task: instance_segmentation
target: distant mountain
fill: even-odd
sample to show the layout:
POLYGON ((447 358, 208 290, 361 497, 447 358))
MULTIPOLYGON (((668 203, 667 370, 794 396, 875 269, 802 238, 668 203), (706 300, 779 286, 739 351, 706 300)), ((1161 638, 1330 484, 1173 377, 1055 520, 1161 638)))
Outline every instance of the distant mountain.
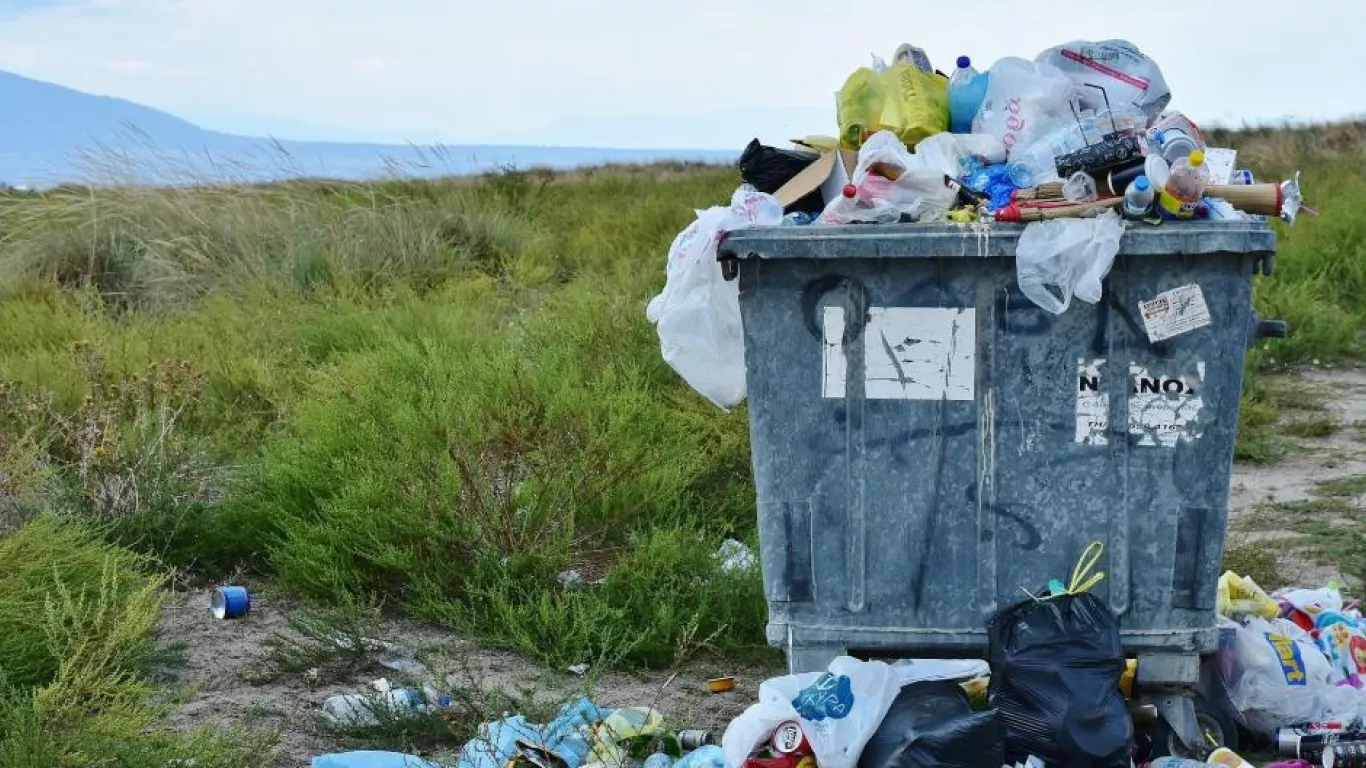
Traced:
POLYGON ((739 152, 708 150, 659 150, 526 146, 419 146, 390 144, 271 140, 211 131, 164 112, 121 99, 98 96, 0 71, 0 183, 40 187, 68 181, 162 183, 193 181, 252 181, 299 177, 362 179, 399 175, 425 177, 468 174, 506 166, 568 168, 607 163, 638 163, 665 160, 732 162, 739 152))

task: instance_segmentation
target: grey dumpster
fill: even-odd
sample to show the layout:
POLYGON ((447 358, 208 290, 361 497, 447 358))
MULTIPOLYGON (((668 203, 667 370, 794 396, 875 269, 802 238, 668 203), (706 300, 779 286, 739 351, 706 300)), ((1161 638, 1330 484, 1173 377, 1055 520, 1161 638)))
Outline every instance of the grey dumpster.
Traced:
MULTIPOLYGON (((1256 321, 1251 304, 1252 275, 1269 273, 1276 235, 1264 222, 1192 223, 1130 227, 1097 305, 1078 302, 1056 317, 1033 304, 1016 286, 1014 252, 1022 225, 997 225, 986 231, 946 224, 745 229, 733 232, 721 243, 720 258, 727 278, 738 277, 746 346, 749 411, 769 643, 785 649, 792 672, 822 668, 834 655, 961 656, 985 654, 985 623, 996 610, 1069 575, 1088 543, 1102 541, 1104 579, 1092 589, 1120 616, 1127 652, 1139 658, 1139 683, 1150 690, 1179 691, 1198 682, 1200 656, 1218 649, 1215 602, 1225 537, 1228 492, 1245 350, 1258 334, 1275 335, 1273 324, 1256 321)), ((1161 712, 1176 721, 1187 704, 1167 702, 1161 712)))

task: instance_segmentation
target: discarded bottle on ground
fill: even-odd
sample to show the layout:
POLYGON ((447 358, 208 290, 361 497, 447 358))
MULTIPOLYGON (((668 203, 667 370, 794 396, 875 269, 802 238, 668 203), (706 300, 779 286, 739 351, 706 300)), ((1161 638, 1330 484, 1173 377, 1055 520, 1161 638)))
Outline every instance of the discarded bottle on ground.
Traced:
POLYGON ((1177 160, 1172 166, 1166 183, 1158 200, 1158 204, 1164 213, 1175 218, 1186 219, 1192 218, 1195 214, 1197 206, 1209 182, 1209 169, 1204 163, 1204 151, 1195 149, 1188 157, 1177 160))
POLYGON ((972 123, 985 97, 988 83, 988 75, 980 73, 971 66, 971 59, 967 56, 959 56, 956 63, 957 68, 950 77, 948 87, 951 132, 957 134, 972 134, 972 123))
POLYGON ((323 704, 324 715, 336 724, 350 726, 376 726, 383 716, 404 717, 427 711, 431 708, 423 692, 412 688, 397 688, 378 694, 346 694, 329 697, 323 704))
POLYGON ((1153 205, 1155 196, 1150 183, 1146 175, 1140 175, 1128 185, 1124 194, 1123 209, 1123 216, 1129 219, 1140 220, 1146 218, 1153 205))

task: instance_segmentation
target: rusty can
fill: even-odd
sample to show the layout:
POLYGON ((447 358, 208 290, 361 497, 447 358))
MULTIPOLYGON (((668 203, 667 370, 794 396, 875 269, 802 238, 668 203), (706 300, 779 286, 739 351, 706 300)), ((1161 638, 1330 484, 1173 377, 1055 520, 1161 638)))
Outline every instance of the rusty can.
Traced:
POLYGON ((771 745, 775 753, 786 755, 810 754, 811 747, 799 722, 795 721, 785 721, 775 729, 771 739, 771 745))

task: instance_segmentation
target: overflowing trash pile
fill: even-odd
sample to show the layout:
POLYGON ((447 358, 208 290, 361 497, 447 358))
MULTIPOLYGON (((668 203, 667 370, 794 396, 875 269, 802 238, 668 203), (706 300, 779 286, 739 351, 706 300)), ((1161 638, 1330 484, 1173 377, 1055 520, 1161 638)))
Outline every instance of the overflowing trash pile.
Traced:
MULTIPOLYGON (((601 708, 583 695, 566 702, 552 720, 541 725, 516 714, 483 724, 450 765, 394 752, 362 751, 324 755, 314 759, 313 768, 396 768, 406 766, 472 768, 982 768, 1114 767, 1188 768, 1208 764, 1252 768, 1229 744, 1286 758, 1264 766, 1366 766, 1366 617, 1332 585, 1322 589, 1286 589, 1268 595, 1253 580, 1228 572, 1219 580, 1218 605, 1223 641, 1217 658, 1219 681, 1234 709, 1228 713, 1229 732, 1204 731, 1210 742, 1203 760, 1169 755, 1174 742, 1151 738, 1154 726, 1134 714, 1141 663, 1125 656, 1117 616, 1090 590, 1106 576, 1092 570, 1104 551, 1099 541, 1088 548, 1067 584, 1054 579, 1045 590, 999 610, 989 621, 987 659, 862 660, 840 655, 825 670, 771 678, 760 685, 757 700, 727 726, 720 740, 706 730, 675 730, 654 707, 601 708)), ((430 692, 414 701, 384 697, 369 704, 393 718, 448 705, 430 692)))
POLYGON ((1298 178, 1264 182, 1239 164, 1234 149, 1208 146, 1202 130, 1181 112, 1168 108, 1173 97, 1157 63, 1127 41, 1073 42, 1047 49, 1031 60, 1007 56, 980 73, 964 55, 950 76, 934 69, 923 50, 903 44, 889 64, 879 58, 850 74, 837 95, 838 136, 806 136, 786 150, 751 141, 738 161, 743 182, 728 205, 709 208, 674 240, 669 252, 666 288, 649 305, 646 316, 657 325, 663 356, 689 384, 721 408, 732 408, 745 398, 743 337, 735 285, 724 281, 715 259, 725 232, 741 227, 956 223, 981 233, 998 224, 1026 223, 1016 254, 1020 291, 1049 312, 1065 313, 1072 298, 1095 304, 1127 227, 1176 225, 1197 220, 1236 221, 1276 217, 1292 224, 1301 212, 1314 213, 1303 203, 1298 178))

